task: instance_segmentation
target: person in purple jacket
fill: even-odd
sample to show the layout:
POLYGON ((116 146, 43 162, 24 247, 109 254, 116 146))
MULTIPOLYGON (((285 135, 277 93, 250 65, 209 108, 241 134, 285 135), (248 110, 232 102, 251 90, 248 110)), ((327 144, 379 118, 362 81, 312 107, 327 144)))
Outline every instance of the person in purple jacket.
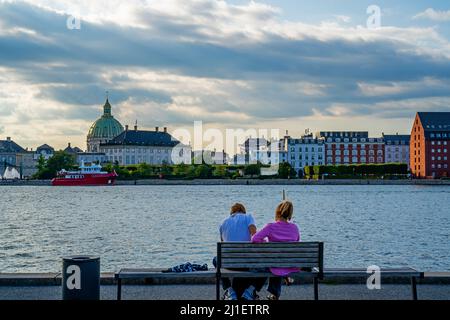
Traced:
MULTIPOLYGON (((270 242, 300 242, 300 232, 298 226, 295 224, 290 222, 293 215, 293 204, 289 201, 282 201, 277 207, 275 211, 275 222, 269 223, 262 229, 252 236, 252 242, 259 243, 267 241, 270 242)), ((287 277, 290 273, 299 271, 299 268, 270 268, 271 273, 276 276, 269 279, 268 291, 270 292, 268 299, 273 300, 278 300, 281 294, 282 277, 287 277)))

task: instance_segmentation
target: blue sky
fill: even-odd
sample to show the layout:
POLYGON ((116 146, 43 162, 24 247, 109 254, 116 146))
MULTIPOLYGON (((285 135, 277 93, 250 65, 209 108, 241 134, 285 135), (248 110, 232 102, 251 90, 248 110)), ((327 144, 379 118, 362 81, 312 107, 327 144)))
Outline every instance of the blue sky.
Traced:
POLYGON ((178 0, 92 1, 47 0, 11 1, 0 0, 0 136, 10 136, 26 148, 48 143, 58 148, 70 143, 84 148, 87 130, 101 112, 105 91, 109 90, 114 115, 124 124, 134 124, 137 118, 141 127, 167 126, 171 129, 192 127, 193 121, 202 120, 207 128, 278 128, 298 137, 308 127, 314 132, 321 130, 369 130, 372 136, 396 132, 409 133, 415 111, 450 111, 450 4, 446 1, 335 1, 327 0, 305 1, 178 0), (379 6, 382 12, 380 29, 367 30, 367 7, 373 4, 379 6), (75 15, 81 19, 81 29, 67 29, 68 15, 75 15))

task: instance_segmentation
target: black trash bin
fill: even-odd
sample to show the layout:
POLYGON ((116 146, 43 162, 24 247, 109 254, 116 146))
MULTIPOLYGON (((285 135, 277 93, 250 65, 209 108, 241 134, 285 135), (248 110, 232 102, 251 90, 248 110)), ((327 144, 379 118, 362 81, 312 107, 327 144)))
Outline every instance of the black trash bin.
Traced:
POLYGON ((100 258, 95 256, 72 256, 70 257, 63 257, 62 276, 62 300, 100 300, 100 258))

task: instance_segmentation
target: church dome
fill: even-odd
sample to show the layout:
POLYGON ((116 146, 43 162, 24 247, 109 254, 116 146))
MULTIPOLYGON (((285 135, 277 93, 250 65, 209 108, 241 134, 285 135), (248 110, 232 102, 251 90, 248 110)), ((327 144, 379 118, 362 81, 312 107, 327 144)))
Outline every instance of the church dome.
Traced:
POLYGON ((124 131, 124 129, 120 122, 113 117, 111 113, 111 106, 107 98, 103 108, 104 112, 102 116, 97 120, 93 124, 89 130, 87 138, 89 139, 87 140, 94 139, 110 140, 117 136, 124 131))

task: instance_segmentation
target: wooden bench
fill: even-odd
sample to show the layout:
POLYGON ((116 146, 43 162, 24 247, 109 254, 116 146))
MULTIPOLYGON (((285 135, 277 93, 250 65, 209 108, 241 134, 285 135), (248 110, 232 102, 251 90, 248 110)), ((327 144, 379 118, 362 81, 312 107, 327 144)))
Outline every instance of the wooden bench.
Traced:
MULTIPOLYGON (((392 278, 409 278, 411 283, 412 300, 418 300, 417 291, 417 279, 424 278, 424 273, 416 270, 412 268, 384 268, 380 270, 380 278, 383 283, 383 279, 392 278)), ((327 268, 323 270, 323 279, 330 278, 348 277, 357 278, 363 278, 367 279, 370 275, 367 271, 367 269, 353 269, 331 268, 327 268)))
POLYGON ((273 267, 296 267, 310 270, 309 272, 303 271, 288 275, 293 278, 300 277, 313 277, 314 283, 314 298, 318 300, 318 280, 322 278, 323 262, 323 242, 317 242, 273 243, 262 243, 234 242, 224 243, 217 243, 217 268, 213 271, 186 272, 184 273, 166 273, 158 272, 148 269, 122 269, 114 275, 117 282, 117 299, 121 301, 122 291, 122 279, 179 278, 183 277, 192 278, 201 278, 210 277, 216 279, 216 299, 220 300, 220 284, 222 276, 230 278, 237 277, 268 277, 274 275, 269 272, 236 271, 231 269, 257 269, 273 267))
POLYGON ((261 243, 232 242, 223 243, 218 242, 217 247, 216 290, 216 299, 219 300, 220 296, 220 281, 222 277, 232 278, 237 277, 275 277, 271 272, 235 271, 231 269, 247 269, 286 268, 295 267, 303 269, 302 271, 289 274, 289 277, 296 278, 313 277, 314 289, 314 299, 318 300, 318 282, 323 276, 323 242, 317 242, 261 243), (311 271, 303 271, 308 268, 311 271))

